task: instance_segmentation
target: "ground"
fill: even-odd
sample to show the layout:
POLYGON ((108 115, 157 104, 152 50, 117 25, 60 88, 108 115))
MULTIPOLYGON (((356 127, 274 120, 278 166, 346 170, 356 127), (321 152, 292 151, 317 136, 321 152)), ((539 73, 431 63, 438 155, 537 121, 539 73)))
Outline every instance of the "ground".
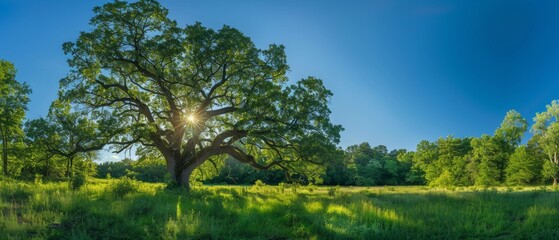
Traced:
POLYGON ((70 190, 67 183, 27 183, 0 179, 0 239, 446 239, 450 238, 559 239, 559 191, 547 187, 454 188, 442 189, 422 187, 320 187, 260 186, 210 186, 196 187, 188 195, 179 189, 168 189, 162 184, 151 184, 125 180, 111 180, 89 179, 87 184, 77 191, 70 190))

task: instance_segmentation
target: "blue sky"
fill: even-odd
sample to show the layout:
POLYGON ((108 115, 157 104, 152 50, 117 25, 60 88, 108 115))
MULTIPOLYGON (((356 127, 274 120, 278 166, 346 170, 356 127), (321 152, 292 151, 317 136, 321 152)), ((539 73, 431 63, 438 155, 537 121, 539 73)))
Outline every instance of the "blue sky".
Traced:
MULTIPOLYGON (((508 0, 478 1, 396 1, 382 0, 360 1, 179 1, 163 0, 162 4, 170 10, 170 18, 176 19, 181 26, 199 21, 215 29, 227 24, 241 30, 262 49, 272 42, 285 45, 289 63, 291 67, 290 78, 295 80, 311 75, 321 78, 334 95, 331 103, 332 121, 344 125, 341 143, 342 147, 367 141, 373 145, 384 144, 390 149, 401 148, 413 149, 420 140, 435 140, 440 136, 454 135, 459 137, 476 136, 494 131, 508 110, 515 109, 531 122, 536 112, 540 112, 554 99, 559 99, 559 1, 512 1, 508 0)), ((88 31, 93 6, 100 5, 108 1, 90 1, 60 0, 54 1, 0 0, 0 58, 14 62, 18 71, 17 78, 30 84, 33 90, 28 117, 33 118, 44 116, 58 89, 58 81, 69 71, 61 47, 63 42, 75 40, 80 31, 88 31)))

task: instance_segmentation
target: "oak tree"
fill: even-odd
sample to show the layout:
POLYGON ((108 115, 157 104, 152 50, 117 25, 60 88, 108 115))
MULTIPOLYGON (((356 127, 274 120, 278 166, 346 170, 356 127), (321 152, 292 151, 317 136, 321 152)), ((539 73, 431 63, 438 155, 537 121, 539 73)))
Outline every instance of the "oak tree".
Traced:
POLYGON ((132 3, 117 1, 94 8, 95 15, 91 20, 91 31, 81 33, 77 41, 64 43, 64 51, 69 57, 70 73, 61 82, 62 98, 89 110, 91 119, 111 118, 118 123, 110 142, 121 148, 137 145, 156 149, 166 161, 168 172, 177 182, 188 189, 190 176, 202 165, 211 164, 227 155, 259 169, 279 168, 291 173, 304 174, 312 178, 320 175, 323 165, 339 140, 341 126, 330 123, 328 102, 333 94, 323 86, 321 79, 309 77, 290 85, 286 74, 289 68, 283 46, 272 44, 266 49, 258 49, 250 39, 235 28, 225 26, 217 31, 203 26, 199 23, 182 27, 167 17, 169 11, 153 0, 142 0, 132 3), (109 110, 110 115, 96 113, 109 110))

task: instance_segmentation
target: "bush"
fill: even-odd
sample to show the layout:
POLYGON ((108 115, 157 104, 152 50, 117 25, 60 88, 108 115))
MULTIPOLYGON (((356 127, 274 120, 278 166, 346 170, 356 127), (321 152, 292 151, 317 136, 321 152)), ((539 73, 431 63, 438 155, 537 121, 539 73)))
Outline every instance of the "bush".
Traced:
POLYGON ((278 185, 278 190, 280 193, 284 193, 285 189, 286 187, 287 189, 287 184, 283 182, 280 182, 278 185))
POLYGON ((43 183, 43 176, 40 174, 35 174, 34 183, 37 185, 39 185, 43 183))
POLYGON ((86 182, 86 176, 80 173, 75 173, 70 179, 69 186, 71 190, 76 191, 80 189, 86 182))
POLYGON ((126 177, 124 177, 120 179, 113 182, 110 186, 110 192, 116 196, 114 197, 121 198, 122 198, 131 193, 137 192, 138 188, 138 187, 134 181, 126 177))
MULTIPOLYGON (((20 203, 27 201, 32 195, 31 189, 23 185, 18 184, 14 184, 12 189, 11 187, 7 188, 8 190, 7 194, 3 194, 7 192, 2 193, 0 188, 0 202, 2 202, 2 200, 9 202, 20 203)), ((0 226, 2 226, 1 223, 0 226)))
POLYGON ((295 182, 296 183, 291 184, 291 188, 293 193, 296 194, 298 194, 298 190, 301 185, 299 183, 295 182))
POLYGON ((340 186, 335 186, 337 187, 332 187, 328 188, 328 196, 333 197, 337 194, 336 193, 340 188, 340 186))
POLYGON ((258 187, 262 187, 266 186, 266 184, 260 180, 259 179, 255 181, 254 185, 258 187))
POLYGON ((307 189, 309 193, 313 193, 316 187, 314 184, 310 183, 309 183, 307 187, 307 189))
POLYGON ((244 185, 241 189, 241 195, 244 196, 248 196, 248 188, 245 186, 244 185))

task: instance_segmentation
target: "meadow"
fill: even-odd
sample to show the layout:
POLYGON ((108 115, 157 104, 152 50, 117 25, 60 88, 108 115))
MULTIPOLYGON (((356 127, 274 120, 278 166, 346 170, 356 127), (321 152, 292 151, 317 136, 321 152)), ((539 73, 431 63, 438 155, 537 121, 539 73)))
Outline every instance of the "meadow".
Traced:
POLYGON ((276 186, 197 186, 189 194, 179 189, 167 189, 164 184, 143 183, 131 180, 112 180, 90 179, 81 189, 74 191, 69 188, 67 183, 43 183, 23 182, 6 179, 0 181, 0 239, 447 239, 486 238, 509 239, 559 239, 559 191, 548 187, 453 188, 403 187, 356 187, 276 186))

